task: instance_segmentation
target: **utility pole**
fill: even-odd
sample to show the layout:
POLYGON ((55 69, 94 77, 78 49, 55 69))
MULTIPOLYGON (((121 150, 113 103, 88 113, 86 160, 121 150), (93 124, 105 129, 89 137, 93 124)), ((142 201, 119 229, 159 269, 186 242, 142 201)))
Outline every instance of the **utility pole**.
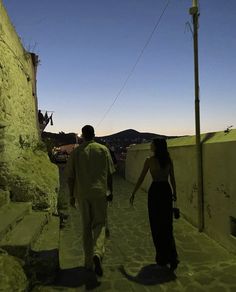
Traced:
POLYGON ((198 54, 198 21, 199 15, 198 4, 198 0, 192 0, 192 6, 189 10, 189 12, 192 16, 193 22, 193 29, 194 51, 194 67, 195 89, 195 118, 196 140, 196 145, 197 167, 197 173, 198 195, 198 228, 199 232, 202 232, 204 228, 204 211, 203 188, 203 180, 202 157, 202 149, 200 131, 200 111, 199 88, 199 77, 198 54))

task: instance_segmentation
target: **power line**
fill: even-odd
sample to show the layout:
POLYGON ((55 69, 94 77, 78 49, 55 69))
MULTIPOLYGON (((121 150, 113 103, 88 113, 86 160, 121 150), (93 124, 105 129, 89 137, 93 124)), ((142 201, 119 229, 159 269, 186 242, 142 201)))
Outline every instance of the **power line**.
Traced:
POLYGON ((152 38, 160 23, 162 18, 166 11, 167 7, 168 7, 171 0, 167 0, 167 2, 153 29, 148 38, 139 55, 136 60, 136 61, 131 69, 131 70, 124 82, 121 88, 118 92, 116 96, 111 105, 110 105, 97 125, 96 128, 98 128, 110 111, 114 105, 118 98, 121 94, 129 80, 132 75, 142 56, 145 50, 149 44, 152 38))

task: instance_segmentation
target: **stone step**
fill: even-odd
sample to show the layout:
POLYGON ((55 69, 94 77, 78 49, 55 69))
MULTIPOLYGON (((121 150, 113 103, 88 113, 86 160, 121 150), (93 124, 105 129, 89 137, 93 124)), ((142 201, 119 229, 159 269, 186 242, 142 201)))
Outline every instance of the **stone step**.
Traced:
POLYGON ((59 268, 59 243, 60 221, 59 217, 52 216, 50 221, 44 227, 41 233, 38 238, 32 246, 29 252, 27 262, 25 269, 28 276, 28 278, 32 278, 36 279, 40 282, 45 284, 48 283, 52 283, 55 279, 57 275, 59 268))
POLYGON ((8 251, 8 253, 14 256, 24 259, 28 253, 29 250, 38 237, 42 230, 45 224, 49 221, 49 217, 48 213, 44 212, 33 212, 27 215, 9 232, 8 232, 0 242, 0 247, 8 251))
POLYGON ((10 203, 5 205, 0 208, 0 240, 4 237, 9 230, 13 229, 16 224, 23 219, 25 215, 30 213, 32 209, 32 203, 28 202, 12 202, 10 203))
POLYGON ((5 205, 10 203, 10 192, 2 189, 0 189, 0 207, 4 206, 5 205))
POLYGON ((32 251, 38 252, 43 251, 58 250, 59 248, 59 243, 60 223, 60 218, 55 216, 52 216, 49 222, 44 227, 40 235, 33 245, 31 246, 32 251))

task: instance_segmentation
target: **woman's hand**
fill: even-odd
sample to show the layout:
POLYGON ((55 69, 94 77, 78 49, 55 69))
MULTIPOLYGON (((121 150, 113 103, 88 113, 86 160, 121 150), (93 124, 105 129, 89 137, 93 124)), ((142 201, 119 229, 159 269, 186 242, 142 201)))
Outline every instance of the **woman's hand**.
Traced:
POLYGON ((113 200, 113 194, 111 192, 106 198, 107 202, 112 202, 113 200))
POLYGON ((172 197, 173 201, 177 201, 177 196, 175 192, 172 194, 172 197))
POLYGON ((131 206, 133 206, 135 195, 133 193, 130 197, 129 201, 131 206))

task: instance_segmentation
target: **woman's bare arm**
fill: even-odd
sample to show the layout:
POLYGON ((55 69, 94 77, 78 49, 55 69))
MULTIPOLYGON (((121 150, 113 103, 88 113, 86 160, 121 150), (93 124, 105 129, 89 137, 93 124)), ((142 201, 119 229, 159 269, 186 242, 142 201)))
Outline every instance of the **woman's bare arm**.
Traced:
POLYGON ((173 192, 173 199, 176 200, 177 200, 176 189, 176 184, 175 179, 174 168, 173 163, 171 160, 170 171, 170 181, 173 192))
POLYGON ((130 203, 133 204, 133 202, 135 194, 141 185, 149 169, 149 159, 148 157, 145 161, 143 168, 139 177, 132 193, 130 199, 130 203))

